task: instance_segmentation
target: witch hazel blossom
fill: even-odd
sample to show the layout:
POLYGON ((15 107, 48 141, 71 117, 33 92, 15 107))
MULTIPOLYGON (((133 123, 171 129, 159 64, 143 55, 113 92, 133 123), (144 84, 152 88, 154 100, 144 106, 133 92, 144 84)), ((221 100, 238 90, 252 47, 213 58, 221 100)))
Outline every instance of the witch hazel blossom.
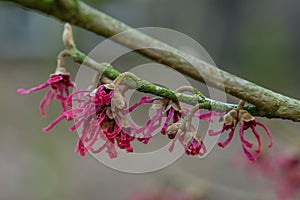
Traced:
POLYGON ((202 156, 207 152, 206 147, 200 135, 192 124, 191 120, 192 120, 193 116, 201 120, 204 120, 209 122, 213 122, 212 117, 216 116, 220 116, 221 114, 214 111, 210 111, 205 113, 203 113, 196 106, 192 109, 188 108, 184 109, 182 113, 183 118, 179 121, 168 126, 167 131, 166 130, 168 137, 173 140, 169 149, 171 151, 173 151, 175 144, 175 143, 178 139, 184 148, 187 155, 196 156, 194 155, 202 156))
POLYGON ((134 152, 131 143, 135 138, 136 132, 135 134, 136 129, 131 123, 126 121, 128 119, 123 115, 127 114, 125 106, 126 106, 125 100, 121 93, 117 90, 113 84, 100 85, 96 90, 79 90, 70 95, 66 101, 69 105, 73 104, 72 109, 65 111, 53 122, 47 127, 42 130, 49 131, 59 122, 65 119, 68 121, 74 120, 74 124, 70 127, 70 131, 80 130, 78 142, 75 151, 79 153, 81 156, 85 156, 87 152, 99 153, 106 149, 106 151, 110 158, 114 158, 117 157, 117 148, 126 150, 126 152, 134 152))
POLYGON ((102 85, 92 92, 85 102, 77 105, 73 110, 80 109, 83 111, 78 115, 75 115, 74 118, 75 123, 73 127, 77 129, 83 124, 82 131, 81 131, 77 149, 74 151, 81 152, 82 157, 84 155, 81 150, 84 150, 84 152, 90 151, 94 153, 98 153, 106 149, 109 157, 114 158, 118 155, 117 154, 115 143, 122 149, 125 149, 129 152, 133 151, 130 145, 131 139, 127 139, 126 135, 124 140, 124 134, 121 127, 119 127, 115 120, 111 115, 109 110, 111 109, 110 104, 112 99, 114 95, 114 89, 109 85, 102 85), (96 147, 96 145, 101 140, 103 144, 99 147, 96 147), (86 148, 82 148, 83 145, 86 148))
POLYGON ((224 117, 224 123, 222 129, 218 131, 209 130, 209 135, 212 136, 216 136, 221 134, 226 131, 230 130, 229 135, 228 133, 228 138, 223 142, 218 142, 218 144, 219 146, 224 148, 225 147, 232 141, 234 134, 235 129, 237 124, 237 116, 238 118, 237 111, 235 110, 230 110, 224 117))
POLYGON ((256 126, 259 126, 263 128, 267 134, 267 135, 269 138, 269 143, 268 148, 272 147, 273 141, 272 136, 269 129, 263 124, 256 120, 254 117, 250 116, 251 117, 247 116, 250 114, 246 111, 242 110, 240 114, 241 116, 241 124, 239 132, 242 143, 243 149, 246 155, 247 155, 250 161, 255 160, 255 157, 257 157, 261 154, 262 142, 261 137, 257 130, 256 131, 256 126), (251 154, 247 148, 252 148, 253 144, 254 143, 248 142, 250 141, 245 140, 244 136, 245 134, 245 130, 249 129, 250 128, 251 129, 253 134, 257 141, 257 149, 253 152, 255 152, 254 156, 251 154))
MULTIPOLYGON (((160 131, 162 135, 166 135, 167 129, 170 124, 173 124, 178 122, 181 118, 181 110, 179 102, 171 101, 163 98, 157 99, 150 99, 150 97, 142 97, 140 102, 139 102, 132 106, 133 109, 137 106, 135 105, 141 105, 147 103, 153 103, 151 108, 156 110, 156 112, 154 116, 149 120, 147 122, 144 126, 137 130, 137 133, 143 133, 143 137, 140 137, 137 139, 145 144, 147 144, 152 137, 152 135, 156 130, 162 126, 162 128, 160 131), (163 123, 163 121, 164 116, 165 117, 165 121, 163 123)), ((167 136, 171 139, 169 135, 167 136)))
POLYGON ((191 156, 197 155, 202 156, 207 152, 206 147, 203 141, 198 133, 194 130, 192 132, 188 133, 187 132, 183 138, 184 139, 180 139, 181 142, 185 148, 185 153, 188 155, 193 155, 191 156))
POLYGON ((36 87, 31 88, 26 90, 27 89, 20 88, 16 91, 20 94, 29 94, 32 92, 38 91, 46 88, 50 88, 49 89, 42 99, 39 106, 42 117, 46 117, 46 113, 45 110, 48 110, 51 103, 54 99, 60 101, 62 109, 62 111, 66 111, 67 110, 67 106, 65 102, 65 101, 68 97, 70 93, 70 88, 71 88, 75 89, 76 87, 74 83, 71 80, 70 74, 66 72, 65 68, 61 69, 57 70, 56 70, 55 74, 50 75, 50 78, 44 83, 36 87))
POLYGON ((165 111, 167 116, 162 129, 161 132, 164 136, 166 133, 166 131, 170 122, 173 123, 175 123, 179 121, 182 116, 181 117, 182 113, 181 108, 179 102, 173 101, 171 101, 165 111))
POLYGON ((223 148, 225 147, 232 141, 237 124, 240 123, 239 134, 240 139, 243 152, 252 163, 260 156, 262 147, 262 142, 260 134, 256 129, 257 125, 263 128, 269 138, 269 143, 268 147, 272 147, 273 140, 272 135, 269 129, 265 125, 258 121, 247 111, 243 109, 233 109, 227 113, 224 117, 224 123, 222 129, 218 131, 209 130, 209 135, 214 136, 222 134, 229 130, 228 136, 226 140, 222 142, 218 142, 218 145, 223 148), (254 136, 257 141, 257 149, 253 150, 254 144, 245 138, 245 130, 251 129, 254 136))
POLYGON ((167 134, 172 141, 172 142, 169 148, 169 151, 172 152, 174 148, 175 144, 175 143, 178 139, 179 141, 184 148, 187 155, 195 156, 196 155, 202 156, 203 155, 207 152, 206 148, 199 134, 191 124, 187 125, 186 124, 185 122, 178 122, 169 126, 167 130, 167 134))
MULTIPOLYGON (((191 156, 197 155, 202 156, 207 152, 206 147, 204 143, 199 134, 191 123, 191 119, 186 121, 182 120, 181 122, 175 123, 169 126, 167 130, 167 134, 170 139, 174 139, 170 147, 170 151, 172 151, 174 147, 176 139, 178 139, 185 149, 185 153, 188 155, 193 155, 191 156)), ((199 120, 203 120, 211 123, 215 122, 213 120, 214 117, 220 117, 224 116, 224 113, 213 111, 204 112, 200 109, 194 110, 190 108, 185 108, 183 112, 182 113, 182 117, 185 118, 189 116, 192 117, 198 118, 199 120)))
MULTIPOLYGON (((188 112, 184 113, 182 111, 179 102, 170 101, 166 99, 151 99, 150 97, 145 96, 141 98, 142 99, 127 110, 131 112, 136 108, 141 105, 152 103, 152 108, 156 110, 156 114, 149 120, 147 122, 144 126, 139 129, 136 129, 137 133, 142 133, 144 137, 138 137, 138 140, 146 144, 148 143, 152 136, 152 133, 162 126, 161 133, 163 135, 167 135, 172 142, 169 150, 173 152, 174 145, 176 140, 178 139, 185 149, 186 155, 203 155, 206 151, 205 145, 201 139, 199 134, 196 132, 194 127, 190 126, 190 128, 186 130, 181 127, 181 122, 188 112), (162 123, 164 116, 165 118, 164 124, 162 123)), ((214 112, 201 114, 198 112, 194 115, 200 119, 209 120, 214 114, 214 112)))

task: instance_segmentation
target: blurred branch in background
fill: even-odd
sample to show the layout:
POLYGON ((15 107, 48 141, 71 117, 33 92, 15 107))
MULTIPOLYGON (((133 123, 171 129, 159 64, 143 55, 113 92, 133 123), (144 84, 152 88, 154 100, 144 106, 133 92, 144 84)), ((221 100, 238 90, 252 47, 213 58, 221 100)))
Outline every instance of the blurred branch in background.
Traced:
MULTIPOLYGON (((133 31, 126 37, 118 38, 117 42, 131 48, 138 48, 146 45, 150 43, 156 45, 158 49, 142 49, 138 51, 148 57, 156 61, 167 65, 182 73, 202 82, 204 82, 204 77, 209 80, 208 84, 216 88, 222 88, 224 83, 226 93, 230 94, 246 101, 260 108, 266 112, 278 118, 289 119, 295 121, 300 121, 300 104, 299 100, 288 97, 264 88, 226 72, 218 69, 204 62, 177 50, 168 45, 138 31, 133 31), (196 63, 200 68, 200 74, 195 70, 191 64, 181 58, 187 56, 196 63), (220 73, 223 79, 223 82, 218 81, 214 73, 220 73), (169 52, 158 50, 160 48, 167 49, 169 52)), ((123 31, 132 30, 132 28, 121 22, 101 12, 96 10, 80 1, 74 0, 47 1, 27 0, 9 0, 21 5, 50 15, 96 33, 105 37, 110 37, 123 31)), ((269 115, 260 114, 267 117, 269 115)))

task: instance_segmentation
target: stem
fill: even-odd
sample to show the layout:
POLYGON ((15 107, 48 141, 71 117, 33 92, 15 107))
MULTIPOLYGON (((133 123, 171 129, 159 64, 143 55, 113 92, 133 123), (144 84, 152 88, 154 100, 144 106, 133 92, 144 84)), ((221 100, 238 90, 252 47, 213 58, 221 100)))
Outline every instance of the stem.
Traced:
MULTIPOLYGON (((283 95, 262 87, 205 63, 198 59, 182 52, 141 32, 134 30, 129 26, 91 7, 79 0, 4 0, 17 3, 25 7, 33 9, 81 27, 85 29, 96 33, 105 37, 110 37, 123 31, 132 30, 126 37, 115 37, 116 42, 133 49, 138 49, 145 46, 149 46, 148 44, 154 45, 158 48, 141 49, 137 50, 142 54, 156 61, 167 65, 178 71, 199 81, 204 82, 204 77, 208 80, 207 84, 211 86, 219 89, 225 86, 225 92, 248 102, 256 106, 251 114, 263 116, 270 118, 276 118, 289 119, 295 121, 300 122, 300 101, 283 95), (201 71, 196 71, 190 63, 197 65, 201 71), (218 76, 216 76, 216 72, 220 74, 223 79, 223 83, 219 81, 218 76), (181 58, 188 58, 189 62, 181 58), (158 50, 163 48, 165 51, 158 50)), ((146 91, 150 88, 141 87, 140 91, 146 91)), ((117 72, 112 72, 112 76, 117 72)))
MULTIPOLYGON (((198 105, 198 107, 209 110, 213 110, 221 112, 228 111, 238 107, 238 105, 225 103, 218 101, 199 95, 199 92, 195 90, 195 94, 191 95, 186 94, 176 91, 171 90, 163 87, 158 86, 145 80, 141 79, 132 73, 126 72, 122 74, 107 63, 99 63, 94 60, 78 50, 74 44, 71 49, 62 51, 64 55, 68 55, 72 57, 74 61, 89 67, 101 73, 108 78, 113 80, 118 79, 117 81, 118 83, 122 81, 126 78, 128 78, 126 84, 127 84, 132 88, 136 88, 139 92, 149 93, 166 98, 166 99, 183 102, 192 105, 198 105), (129 85, 128 83, 128 79, 134 81, 134 85, 132 82, 129 85)), ((247 105, 243 108, 255 116, 264 116, 269 114, 253 105, 247 105)), ((188 88, 184 87, 182 89, 186 90, 188 88)), ((270 119, 274 116, 269 115, 270 119)))
POLYGON ((244 100, 241 100, 238 105, 237 109, 239 110, 243 109, 246 103, 244 100))

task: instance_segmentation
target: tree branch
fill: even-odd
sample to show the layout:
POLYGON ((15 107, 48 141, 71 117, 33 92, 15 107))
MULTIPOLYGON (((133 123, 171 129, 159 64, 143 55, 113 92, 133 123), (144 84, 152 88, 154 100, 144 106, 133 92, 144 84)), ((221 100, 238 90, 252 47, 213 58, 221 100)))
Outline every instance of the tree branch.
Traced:
MULTIPOLYGON (((156 47, 168 50, 164 51, 156 49, 143 49, 139 50, 140 53, 156 61, 167 65, 178 71, 199 81, 204 82, 204 76, 209 82, 208 84, 219 89, 225 85, 225 92, 244 100, 256 106, 257 110, 257 114, 261 116, 288 119, 295 121, 300 122, 300 101, 283 95, 262 87, 224 71, 202 62, 201 60, 185 54, 170 46, 138 31, 133 31, 125 37, 117 37, 115 41, 130 48, 138 49, 139 47, 148 46, 147 44, 155 44, 156 47), (181 58, 186 57, 199 67, 200 73, 196 71, 190 63, 181 58), (215 74, 218 69, 224 81, 220 82, 215 74)), ((123 31, 131 30, 132 28, 121 22, 93 8, 78 0, 4 0, 17 3, 23 6, 55 17, 63 21, 69 22, 85 29, 96 33, 105 37, 110 37, 123 31)))
MULTIPOLYGON (((179 92, 174 91, 167 88, 161 87, 142 79, 132 74, 132 78, 136 85, 133 88, 141 92, 153 94, 158 96, 177 101, 186 103, 192 105, 197 105, 203 109, 212 110, 220 112, 226 112, 233 109, 238 107, 238 105, 225 103, 208 98, 197 94, 191 95, 186 94, 179 92)), ((99 63, 94 60, 83 53, 77 49, 75 45, 73 45, 68 49, 64 50, 58 55, 58 59, 61 60, 61 57, 71 56, 75 62, 82 64, 91 68, 100 73, 113 80, 117 78, 121 73, 114 69, 110 64, 106 63, 99 63)), ((243 108, 248 111, 255 116, 260 116, 260 113, 268 114, 263 111, 259 110, 260 109, 253 105, 245 105, 243 108)), ((272 118, 274 117, 270 116, 272 118)))

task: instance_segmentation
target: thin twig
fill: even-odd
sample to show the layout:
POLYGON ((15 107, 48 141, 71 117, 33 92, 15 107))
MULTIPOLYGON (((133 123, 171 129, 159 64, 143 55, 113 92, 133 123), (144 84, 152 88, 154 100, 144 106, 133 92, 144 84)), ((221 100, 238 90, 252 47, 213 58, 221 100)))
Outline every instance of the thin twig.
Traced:
MULTIPOLYGON (((219 111, 220 112, 225 112, 237 108, 238 105, 225 103, 208 98, 200 95, 196 92, 196 93, 192 95, 186 94, 168 89, 163 87, 158 86, 145 80, 141 79, 135 75, 127 72, 122 75, 122 80, 126 74, 129 78, 135 82, 136 89, 141 92, 149 93, 166 98, 170 100, 178 101, 186 103, 192 105, 197 105, 203 109, 219 111)), ((117 78, 121 73, 114 69, 110 64, 106 63, 99 63, 94 60, 78 50, 75 45, 69 50, 63 50, 64 54, 68 55, 72 57, 74 61, 89 67, 101 73, 108 78, 113 80, 117 78)), ((255 116, 261 116, 260 114, 265 112, 253 105, 247 105, 243 108, 248 111, 255 116)))

